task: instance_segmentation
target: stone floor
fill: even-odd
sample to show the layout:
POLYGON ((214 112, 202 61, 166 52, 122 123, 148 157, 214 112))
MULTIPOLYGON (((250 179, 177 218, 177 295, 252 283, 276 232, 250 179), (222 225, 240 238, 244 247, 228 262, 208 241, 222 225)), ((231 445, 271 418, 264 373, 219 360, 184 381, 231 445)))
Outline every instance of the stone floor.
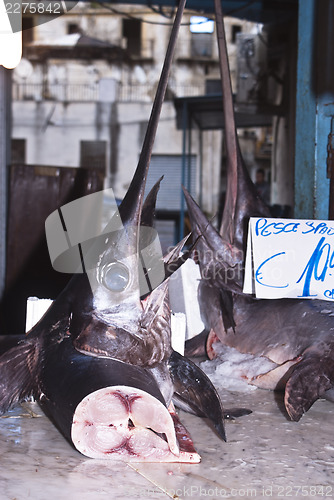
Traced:
POLYGON ((258 389, 249 393, 219 391, 226 407, 246 407, 254 410, 252 414, 226 423, 227 443, 221 442, 204 420, 180 411, 181 419, 191 433, 197 450, 203 459, 199 465, 177 464, 135 464, 87 459, 74 450, 41 411, 37 403, 27 403, 0 418, 0 448, 1 458, 0 481, 0 499, 21 500, 50 500, 63 498, 71 500, 84 500, 148 498, 158 499, 171 498, 217 499, 222 498, 334 498, 334 442, 333 438, 334 404, 323 400, 318 400, 298 424, 288 421, 283 411, 280 398, 272 392, 258 389))

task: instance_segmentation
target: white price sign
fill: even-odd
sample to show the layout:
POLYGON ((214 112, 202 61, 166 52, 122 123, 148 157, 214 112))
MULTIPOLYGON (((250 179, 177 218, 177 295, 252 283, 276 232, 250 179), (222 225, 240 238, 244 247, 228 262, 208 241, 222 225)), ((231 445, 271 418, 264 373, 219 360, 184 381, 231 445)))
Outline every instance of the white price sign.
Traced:
POLYGON ((334 300, 334 221, 260 218, 251 218, 249 224, 245 271, 244 293, 255 293, 256 297, 269 299, 286 297, 295 298, 304 298, 328 300, 334 300))

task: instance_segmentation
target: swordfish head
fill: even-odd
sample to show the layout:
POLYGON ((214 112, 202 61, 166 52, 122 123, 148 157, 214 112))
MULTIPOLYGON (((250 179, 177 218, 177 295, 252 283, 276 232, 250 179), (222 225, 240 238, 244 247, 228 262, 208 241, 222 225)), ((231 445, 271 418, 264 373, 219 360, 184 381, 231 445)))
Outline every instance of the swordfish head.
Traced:
POLYGON ((84 303, 74 311, 71 324, 71 334, 75 338, 74 345, 79 350, 93 355, 113 357, 125 362, 154 365, 167 355, 164 351, 166 342, 165 329, 161 328, 163 337, 152 346, 152 336, 147 335, 147 328, 160 318, 165 318, 167 314, 167 284, 164 279, 162 254, 151 227, 141 227, 145 187, 152 151, 168 80, 178 33, 186 0, 182 0, 177 11, 151 113, 136 171, 131 183, 118 211, 103 232, 101 239, 92 249, 95 266, 86 272, 89 280, 85 284, 93 290, 91 294, 84 293, 84 303), (151 292, 144 305, 142 298, 146 296, 151 292))
POLYGON ((166 257, 162 257, 159 241, 152 229, 152 220, 159 183, 153 188, 144 205, 144 193, 154 139, 165 93, 179 26, 186 0, 181 0, 176 15, 167 52, 137 168, 132 181, 119 209, 104 231, 100 241, 91 249, 96 265, 87 270, 87 279, 80 292, 81 301, 75 299, 69 331, 77 351, 92 356, 111 358, 149 371, 157 382, 168 407, 175 393, 180 402, 196 414, 210 418, 221 438, 225 439, 222 407, 219 397, 212 384, 202 372, 187 359, 176 355, 171 347, 170 310, 168 296, 168 278, 171 268, 174 272, 184 260, 178 256, 184 242, 177 245, 166 257))
MULTIPOLYGON (((122 222, 122 228, 103 234, 102 248, 97 244, 97 265, 86 271, 87 277, 82 282, 81 300, 75 301, 73 305, 70 333, 75 347, 80 352, 94 356, 112 358, 135 365, 153 367, 170 356, 170 312, 168 304, 168 282, 165 278, 164 261, 157 235, 151 227, 141 226, 141 207, 137 197, 133 199, 134 211, 127 210, 126 215, 122 217, 124 205, 120 207, 118 216, 122 222)), ((155 201, 150 198, 150 206, 155 201)), ((141 190, 145 189, 141 183, 141 190)))
POLYGON ((137 168, 128 190, 117 212, 104 230, 99 241, 91 248, 91 257, 95 264, 87 270, 87 280, 83 286, 82 301, 76 301, 71 320, 70 330, 75 348, 86 354, 109 357, 136 365, 153 367, 170 356, 168 291, 164 270, 164 262, 157 236, 147 220, 147 213, 154 208, 154 200, 157 187, 149 198, 143 214, 143 208, 145 187, 153 145, 166 89, 178 32, 186 0, 182 0, 177 11, 163 67, 137 168), (90 287, 91 293, 87 292, 90 287))
MULTIPOLYGON (((199 289, 199 300, 204 320, 210 332, 207 343, 207 353, 213 358, 212 342, 218 338, 227 346, 236 348, 240 353, 246 353, 269 359, 276 366, 248 383, 269 389, 285 389, 285 407, 292 420, 298 421, 301 417, 319 397, 327 396, 327 391, 331 391, 331 398, 334 384, 332 322, 332 303, 325 309, 314 301, 290 299, 272 300, 257 300, 242 294, 242 288, 245 242, 249 217, 270 217, 269 210, 258 196, 246 170, 240 151, 235 125, 231 86, 220 0, 214 0, 216 12, 216 19, 222 83, 227 159, 227 190, 222 223, 219 232, 214 229, 189 194, 185 192, 188 208, 193 230, 197 236, 201 235, 196 251, 201 269, 202 278, 199 289), (228 330, 232 326, 234 332, 228 330)), ((188 352, 198 351, 197 342, 193 342, 188 352)))

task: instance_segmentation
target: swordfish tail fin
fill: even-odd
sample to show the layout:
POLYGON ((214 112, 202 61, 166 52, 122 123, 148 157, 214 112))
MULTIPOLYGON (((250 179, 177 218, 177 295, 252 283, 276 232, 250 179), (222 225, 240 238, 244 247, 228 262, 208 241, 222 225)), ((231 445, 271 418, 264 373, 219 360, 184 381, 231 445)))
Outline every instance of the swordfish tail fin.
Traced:
POLYGON ((296 364, 294 369, 285 387, 285 407, 291 419, 298 422, 305 412, 307 412, 316 400, 321 397, 325 397, 325 392, 334 386, 334 365, 333 358, 329 356, 322 356, 315 354, 309 355, 296 364))

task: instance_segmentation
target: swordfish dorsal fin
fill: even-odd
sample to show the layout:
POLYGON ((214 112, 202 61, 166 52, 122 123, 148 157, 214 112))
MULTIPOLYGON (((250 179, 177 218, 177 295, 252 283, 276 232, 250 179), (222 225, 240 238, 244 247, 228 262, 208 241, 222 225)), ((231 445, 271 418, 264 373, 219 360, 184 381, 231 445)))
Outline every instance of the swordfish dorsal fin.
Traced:
POLYGON ((224 27, 223 16, 221 5, 221 0, 214 0, 216 21, 216 26, 222 87, 223 106, 225 129, 225 135, 227 159, 227 188, 222 222, 219 232, 225 242, 243 249, 244 245, 245 226, 250 216, 270 216, 269 209, 259 197, 246 169, 241 153, 236 130, 231 82, 224 27))
POLYGON ((156 208, 157 197, 161 182, 163 180, 163 176, 162 175, 158 181, 155 184, 150 191, 146 197, 143 205, 140 226, 153 227, 154 223, 156 208))
POLYGON ((183 188, 192 230, 194 237, 198 239, 194 253, 194 260, 199 263, 201 271, 202 278, 206 279, 211 276, 214 277, 215 285, 228 291, 232 292, 241 293, 243 280, 243 251, 237 246, 231 244, 222 238, 218 232, 208 220, 203 212, 187 190, 183 188))

